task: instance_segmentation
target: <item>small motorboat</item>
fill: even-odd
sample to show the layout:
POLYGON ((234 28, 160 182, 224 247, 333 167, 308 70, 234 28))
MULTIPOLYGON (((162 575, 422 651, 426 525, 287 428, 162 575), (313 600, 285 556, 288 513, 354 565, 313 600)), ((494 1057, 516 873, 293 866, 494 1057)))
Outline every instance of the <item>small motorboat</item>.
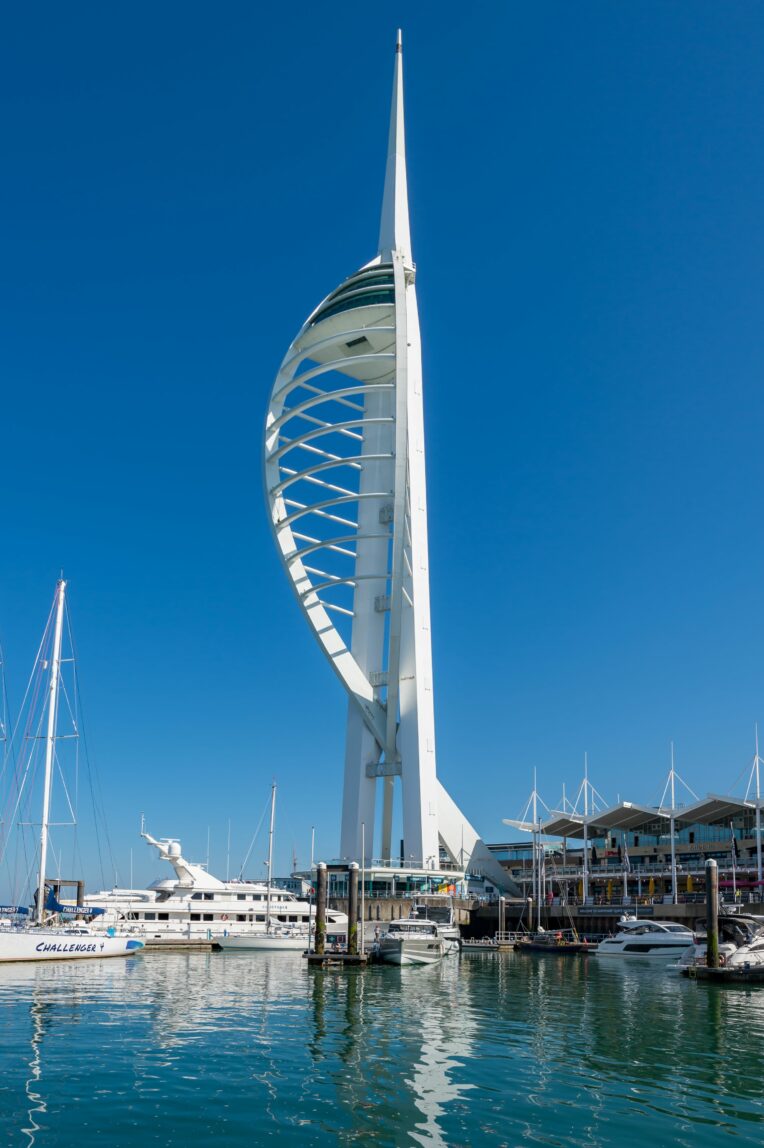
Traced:
POLYGON ((499 952, 499 946, 495 939, 491 937, 473 938, 461 941, 461 952, 499 952))
POLYGON ((575 931, 569 930, 548 931, 541 929, 525 938, 518 939, 514 945, 515 951, 540 953, 549 955, 562 956, 591 952, 597 949, 597 945, 581 939, 575 931))
POLYGON ((429 965, 441 960, 445 953, 445 943, 435 922, 413 918, 407 918, 390 922, 387 931, 381 937, 378 944, 378 955, 382 962, 398 965, 429 965))

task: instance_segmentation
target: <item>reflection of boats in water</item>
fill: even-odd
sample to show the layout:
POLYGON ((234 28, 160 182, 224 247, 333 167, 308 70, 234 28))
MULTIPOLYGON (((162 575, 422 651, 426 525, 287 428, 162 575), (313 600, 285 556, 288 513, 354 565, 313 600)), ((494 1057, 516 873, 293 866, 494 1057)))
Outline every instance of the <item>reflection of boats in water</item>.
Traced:
POLYGON ((398 965, 431 965, 442 959, 445 953, 445 943, 435 923, 417 918, 406 918, 389 923, 387 931, 381 936, 378 946, 379 957, 383 962, 398 965))
POLYGON ((677 922, 636 919, 632 917, 622 917, 619 922, 619 928, 617 933, 602 940, 594 951, 598 957, 642 957, 670 959, 678 957, 694 944, 694 935, 688 927, 677 922))

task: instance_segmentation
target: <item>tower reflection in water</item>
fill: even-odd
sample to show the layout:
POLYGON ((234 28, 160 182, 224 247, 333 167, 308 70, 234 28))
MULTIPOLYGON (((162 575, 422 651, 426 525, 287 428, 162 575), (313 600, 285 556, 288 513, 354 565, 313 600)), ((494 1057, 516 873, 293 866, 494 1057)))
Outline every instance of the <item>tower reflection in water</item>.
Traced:
POLYGON ((313 1020, 310 1048, 317 1085, 329 1084, 360 1138, 395 1129, 396 1141, 440 1145, 448 1143, 440 1124, 447 1107, 462 1099, 475 1085, 456 1081, 453 1074, 478 1053, 473 1042, 475 1027, 470 1003, 471 985, 469 974, 460 976, 458 958, 427 968, 373 968, 364 973, 338 973, 331 970, 311 972, 313 1020))
POLYGON ((622 1133, 637 1116, 655 1143, 697 1144, 708 1129, 739 1137, 762 1117, 760 1080, 764 1071, 764 993, 702 987, 651 965, 505 954, 462 956, 425 969, 373 967, 363 973, 309 970, 298 954, 145 955, 133 962, 6 967, 0 971, 0 1126, 28 1145, 68 1148, 96 1131, 117 1148, 135 1145, 135 1128, 145 1128, 158 1144, 200 1144, 212 1138, 243 1145, 277 1133, 294 1145, 354 1142, 409 1144, 521 1143, 525 1141, 598 1146, 631 1143, 622 1133))

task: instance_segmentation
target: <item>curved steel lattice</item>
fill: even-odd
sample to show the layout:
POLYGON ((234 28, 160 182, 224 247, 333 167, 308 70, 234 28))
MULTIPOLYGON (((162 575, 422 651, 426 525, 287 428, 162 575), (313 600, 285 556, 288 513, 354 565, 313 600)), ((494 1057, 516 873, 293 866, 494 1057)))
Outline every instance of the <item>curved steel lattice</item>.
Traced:
MULTIPOLYGON (((271 520, 280 553, 301 606, 330 662, 361 708, 365 721, 389 760, 395 749, 395 727, 387 718, 389 659, 389 608, 394 590, 396 456, 401 448, 396 389, 396 282, 402 272, 379 258, 350 277, 312 312, 287 352, 273 388, 266 422, 265 469, 271 520)), ((400 524, 403 595, 411 601, 411 535, 407 499, 400 524)))

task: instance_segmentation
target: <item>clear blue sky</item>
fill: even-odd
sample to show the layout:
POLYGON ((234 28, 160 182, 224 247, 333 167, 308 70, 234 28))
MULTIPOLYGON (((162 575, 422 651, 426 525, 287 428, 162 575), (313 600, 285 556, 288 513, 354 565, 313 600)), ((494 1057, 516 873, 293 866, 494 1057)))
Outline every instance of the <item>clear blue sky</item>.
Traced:
POLYGON ((213 870, 224 871, 227 822, 232 819, 232 864, 242 856, 275 776, 279 790, 278 869, 287 870, 293 843, 304 865, 314 823, 319 854, 333 855, 338 841, 345 698, 298 613, 269 534, 261 485, 261 431, 267 397, 282 354, 310 309, 375 251, 383 175, 395 28, 404 30, 412 230, 424 340, 438 767, 446 786, 489 841, 505 835, 501 817, 518 815, 536 766, 547 802, 576 787, 586 749, 594 782, 607 798, 659 799, 673 737, 679 770, 699 793, 731 785, 752 751, 753 721, 764 718, 762 684, 762 400, 764 13, 759 3, 418 3, 377 5, 139 3, 128 9, 92 4, 7 9, 0 52, 1 344, 0 628, 12 701, 19 702, 60 567, 68 574, 92 756, 99 766, 122 881, 134 848, 136 880, 157 873, 136 835, 141 810, 154 834, 180 834, 189 853, 203 858, 210 825, 213 870))

